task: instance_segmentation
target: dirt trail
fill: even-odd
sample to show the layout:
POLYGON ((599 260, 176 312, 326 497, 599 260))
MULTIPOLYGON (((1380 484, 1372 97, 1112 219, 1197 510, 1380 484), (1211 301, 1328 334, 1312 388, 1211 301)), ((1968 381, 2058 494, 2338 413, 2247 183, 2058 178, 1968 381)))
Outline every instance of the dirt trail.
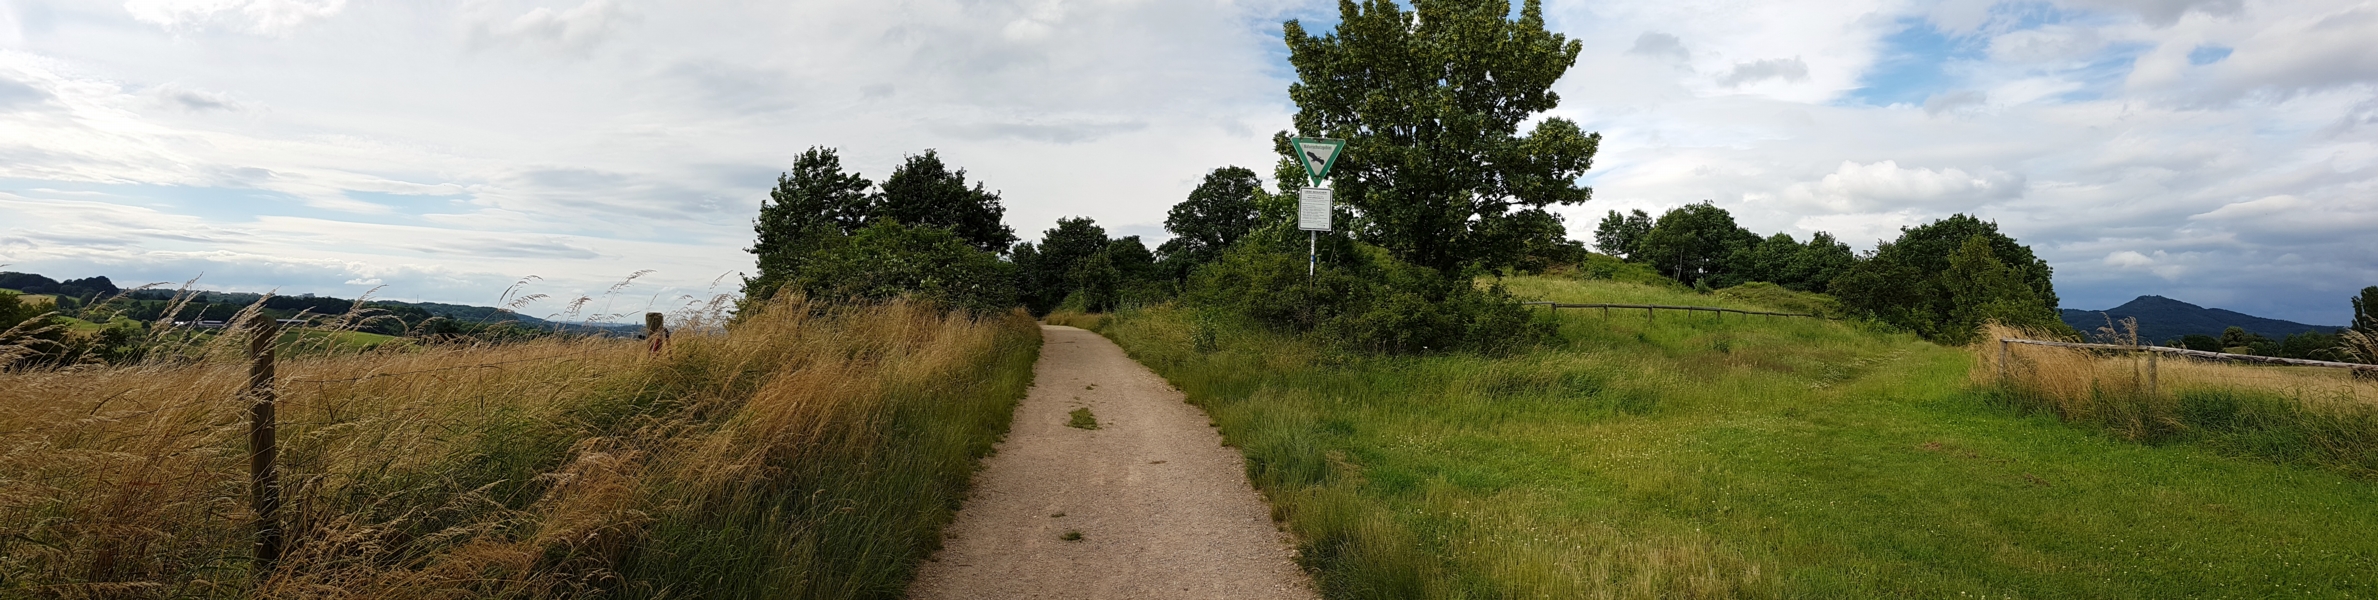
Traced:
POLYGON ((1224 445, 1203 412, 1185 402, 1181 394, 1099 335, 1075 328, 1043 325, 1044 345, 1030 392, 1018 408, 1011 431, 975 477, 974 491, 952 525, 942 550, 924 566, 910 592, 915 599, 1094 598, 1156 598, 1315 599, 1309 579, 1295 566, 1290 541, 1270 521, 1267 507, 1245 479, 1241 455, 1224 445), (1067 427, 1070 411, 1086 407, 1096 416, 1098 430, 1067 427), (1080 540, 1061 539, 1070 531, 1079 531, 1080 540))

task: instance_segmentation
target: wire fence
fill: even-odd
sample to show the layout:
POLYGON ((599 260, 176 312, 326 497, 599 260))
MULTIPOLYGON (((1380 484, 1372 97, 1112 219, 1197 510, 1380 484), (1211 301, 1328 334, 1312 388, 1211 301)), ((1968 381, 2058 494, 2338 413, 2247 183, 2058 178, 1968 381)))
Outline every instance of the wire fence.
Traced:
POLYGON ((2006 354, 2008 344, 2019 344, 2084 349, 2122 351, 2137 351, 2176 355, 2208 360, 2335 368, 2341 368, 2378 374, 2378 364, 2366 364, 2213 352, 2160 346, 2060 342, 2014 338, 2000 338, 2002 357, 2006 354))
POLYGON ((442 371, 465 370, 497 367, 501 365, 562 359, 582 356, 598 352, 616 350, 605 348, 590 348, 584 350, 537 357, 461 365, 455 365, 409 371, 378 373, 355 377, 332 379, 318 379, 292 378, 284 379, 283 383, 312 383, 316 384, 354 382, 384 377, 402 376, 442 371))

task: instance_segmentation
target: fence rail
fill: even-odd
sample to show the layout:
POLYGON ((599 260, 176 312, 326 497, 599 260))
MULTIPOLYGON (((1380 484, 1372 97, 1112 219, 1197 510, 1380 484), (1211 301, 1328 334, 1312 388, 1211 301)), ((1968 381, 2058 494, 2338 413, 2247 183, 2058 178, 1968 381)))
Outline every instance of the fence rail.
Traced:
POLYGON ((2070 348, 2152 352, 2179 355, 2212 360, 2220 360, 2301 366, 2340 368, 2378 372, 2378 364, 2364 364, 2223 353, 2157 346, 2145 346, 2060 342, 2014 338, 2001 338, 2002 347, 2006 344, 2020 344, 2070 348))
POLYGON ((1605 316, 1610 309, 1646 310, 1647 320, 1655 310, 1678 310, 1692 312, 1712 312, 1721 316, 1726 313, 1760 316, 1795 317, 1817 318, 1830 320, 1836 318, 1812 313, 1786 313, 1746 310, 1718 307, 1635 304, 1604 304, 1600 303, 1588 304, 1560 303, 1546 301, 1522 302, 1522 304, 1545 306, 1558 310, 1563 308, 1604 309, 1605 316))

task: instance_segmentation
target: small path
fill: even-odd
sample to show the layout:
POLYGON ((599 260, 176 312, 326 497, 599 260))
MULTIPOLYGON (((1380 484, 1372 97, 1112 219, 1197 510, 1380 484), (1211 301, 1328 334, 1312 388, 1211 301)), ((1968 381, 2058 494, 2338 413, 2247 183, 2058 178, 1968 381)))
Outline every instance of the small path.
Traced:
POLYGON ((1242 456, 1224 445, 1201 410, 1186 403, 1182 394, 1099 335, 1076 328, 1043 325, 1044 344, 1031 390, 1018 408, 1010 431, 974 478, 972 494, 950 528, 942 550, 922 568, 910 592, 915 599, 1155 599, 1159 598, 1316 599, 1310 581, 1294 563, 1291 542, 1270 520, 1268 507, 1246 481, 1242 456), (1069 412, 1086 406, 1097 417, 1097 431, 1068 427, 1069 412), (1071 530, 1082 534, 1076 542, 1060 539, 1071 530))

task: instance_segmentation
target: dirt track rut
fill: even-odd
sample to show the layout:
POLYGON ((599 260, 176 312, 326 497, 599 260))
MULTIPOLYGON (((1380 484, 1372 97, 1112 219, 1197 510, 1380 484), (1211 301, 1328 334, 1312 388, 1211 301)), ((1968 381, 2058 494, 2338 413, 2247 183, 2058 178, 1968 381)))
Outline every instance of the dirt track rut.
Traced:
POLYGON ((1181 394, 1099 335, 1075 328, 1043 325, 1044 344, 1031 390, 1018 408, 1011 431, 974 479, 974 490, 950 529, 942 550, 924 566, 910 592, 915 599, 1316 598, 1310 581, 1294 564, 1291 541, 1272 524, 1266 505, 1245 480, 1242 456, 1224 445, 1203 412, 1185 402, 1181 394), (1096 416, 1098 430, 1067 427, 1070 411, 1087 407, 1096 416), (1080 532, 1079 540, 1063 540, 1068 532, 1080 532))

